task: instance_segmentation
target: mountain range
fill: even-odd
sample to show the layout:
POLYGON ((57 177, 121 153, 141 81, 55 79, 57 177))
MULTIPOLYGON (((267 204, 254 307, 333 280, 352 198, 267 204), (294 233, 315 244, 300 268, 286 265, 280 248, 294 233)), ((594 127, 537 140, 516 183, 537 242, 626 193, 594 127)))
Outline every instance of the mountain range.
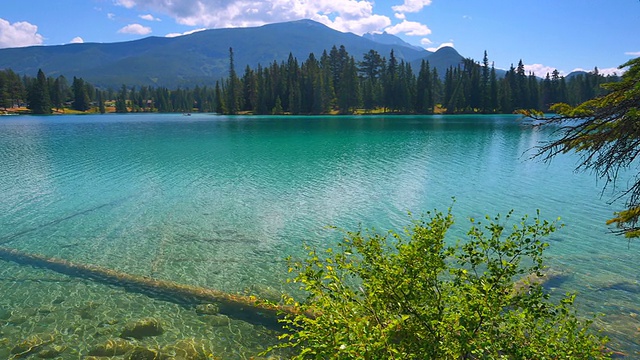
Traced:
POLYGON ((229 48, 233 48, 235 69, 240 76, 246 67, 268 66, 274 62, 286 61, 291 53, 301 64, 312 52, 318 59, 324 50, 329 52, 332 47, 344 45, 349 54, 360 60, 364 54, 373 49, 387 59, 393 49, 396 58, 411 64, 416 73, 423 58, 442 75, 448 67, 457 65, 464 59, 454 48, 446 47, 433 52, 411 45, 391 34, 367 34, 363 36, 337 31, 317 22, 309 20, 294 21, 247 28, 211 29, 173 38, 163 37, 149 37, 135 41, 112 43, 89 43, 0 49, 0 69, 11 69, 21 75, 35 76, 39 68, 49 77, 63 75, 69 79, 75 76, 100 87, 118 89, 123 83, 129 86, 138 85, 164 86, 169 88, 190 87, 197 85, 212 85, 218 80, 227 76, 229 72, 229 48))

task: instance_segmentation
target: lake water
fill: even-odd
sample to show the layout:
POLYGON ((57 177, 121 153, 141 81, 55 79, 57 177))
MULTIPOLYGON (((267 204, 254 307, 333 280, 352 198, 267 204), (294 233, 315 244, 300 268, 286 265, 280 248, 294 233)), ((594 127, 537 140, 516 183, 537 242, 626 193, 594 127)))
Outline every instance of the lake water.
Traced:
MULTIPOLYGON (((469 227, 467 218, 500 213, 533 214, 540 208, 542 217, 551 220, 560 217, 566 226, 548 238, 547 265, 564 276, 551 290, 555 293, 578 292, 578 307, 583 314, 602 313, 595 324, 612 338, 611 346, 635 357, 640 349, 640 275, 637 267, 640 245, 612 235, 604 223, 622 204, 609 204, 616 194, 603 189, 593 174, 574 172, 578 157, 564 154, 548 164, 529 159, 533 147, 551 138, 551 129, 531 127, 512 116, 227 117, 208 115, 109 115, 0 118, 0 247, 111 269, 129 274, 241 294, 277 297, 287 276, 284 256, 301 256, 304 243, 324 248, 333 245, 341 234, 328 226, 354 231, 359 226, 384 230, 409 224, 408 212, 419 214, 435 208, 443 210, 452 205, 457 220, 451 238, 463 237, 469 227)), ((7 356, 19 341, 46 342, 46 346, 61 351, 61 358, 78 358, 118 335, 127 321, 152 317, 163 321, 165 333, 138 341, 146 347, 164 347, 188 339, 208 345, 223 358, 247 358, 274 341, 274 330, 239 319, 197 314, 193 308, 91 280, 0 259, 0 358, 7 356)))

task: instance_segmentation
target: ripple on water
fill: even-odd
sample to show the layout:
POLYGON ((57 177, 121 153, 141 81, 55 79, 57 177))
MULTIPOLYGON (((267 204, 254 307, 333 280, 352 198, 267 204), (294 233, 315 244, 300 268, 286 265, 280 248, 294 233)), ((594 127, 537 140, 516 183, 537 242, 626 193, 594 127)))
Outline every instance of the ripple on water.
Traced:
MULTIPOLYGON (((604 312, 597 321, 614 339, 615 345, 629 353, 640 350, 636 325, 640 309, 634 287, 640 280, 637 270, 638 247, 610 234, 603 223, 621 204, 608 205, 612 193, 601 194, 594 176, 572 172, 577 159, 568 154, 548 164, 528 160, 527 151, 551 135, 543 129, 522 127, 513 116, 437 117, 244 118, 206 117, 194 114, 189 121, 168 115, 126 116, 50 117, 45 121, 27 117, 0 124, 0 242, 22 250, 131 273, 239 293, 260 293, 275 297, 284 290, 285 256, 301 257, 303 243, 324 247, 333 245, 343 233, 325 228, 330 225, 349 230, 374 227, 381 231, 406 225, 409 211, 417 215, 433 208, 443 210, 452 205, 457 221, 450 238, 464 238, 469 219, 516 210, 515 217, 540 209, 543 218, 553 219, 560 215, 566 226, 551 237, 547 258, 551 267, 569 276, 553 292, 577 291, 579 308, 586 313, 604 312)), ((15 343, 28 340, 31 335, 53 336, 55 342, 46 346, 66 346, 62 358, 77 358, 118 335, 123 323, 155 316, 167 324, 164 334, 142 340, 147 347, 164 348, 185 338, 206 339, 225 358, 242 358, 273 340, 271 332, 231 318, 226 326, 213 326, 222 320, 200 316, 191 309, 113 288, 4 262, 0 270, 0 319, 11 317, 1 336, 15 343)), ((3 343, 0 358, 12 349, 3 343)))

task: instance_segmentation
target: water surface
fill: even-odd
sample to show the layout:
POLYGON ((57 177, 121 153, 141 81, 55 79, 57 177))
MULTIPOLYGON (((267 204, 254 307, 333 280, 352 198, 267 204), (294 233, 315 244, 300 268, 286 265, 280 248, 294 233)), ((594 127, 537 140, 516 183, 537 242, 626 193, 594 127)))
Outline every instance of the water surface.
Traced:
MULTIPOLYGON (((303 243, 323 247, 332 246, 341 235, 327 226, 353 230, 360 226, 380 229, 400 228, 409 222, 408 212, 419 214, 435 208, 444 210, 451 205, 458 220, 451 239, 462 237, 468 228, 467 218, 500 213, 534 214, 539 208, 544 219, 561 218, 565 226, 549 238, 548 265, 565 275, 554 292, 576 291, 581 312, 606 314, 596 322, 613 337, 612 345, 629 353, 638 351, 640 277, 637 273, 638 245, 611 234, 604 221, 623 205, 609 204, 616 194, 605 190, 592 174, 574 172, 578 157, 564 154, 548 164, 530 160, 531 149, 552 137, 551 130, 526 125, 515 116, 229 117, 205 115, 98 115, 94 116, 0 117, 0 246, 86 264, 92 264, 133 274, 237 293, 277 296, 286 275, 285 255, 301 256, 303 243)), ((0 346, 7 348, 32 334, 53 333, 67 345, 84 336, 83 344, 62 353, 70 359, 116 334, 127 319, 161 317, 171 331, 144 341, 158 347, 185 337, 214 342, 216 352, 231 358, 247 357, 269 342, 270 331, 232 318, 227 326, 212 327, 192 309, 109 286, 3 261, 0 270, 0 321, 0 346)))

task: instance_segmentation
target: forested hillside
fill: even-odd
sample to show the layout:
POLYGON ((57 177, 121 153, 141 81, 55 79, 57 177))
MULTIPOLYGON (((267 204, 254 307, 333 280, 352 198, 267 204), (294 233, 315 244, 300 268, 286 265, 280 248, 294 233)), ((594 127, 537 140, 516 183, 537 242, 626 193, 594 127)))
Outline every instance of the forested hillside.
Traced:
POLYGON ((228 50, 228 77, 208 86, 196 86, 192 88, 170 88, 124 84, 118 89, 96 87, 80 78, 74 77, 71 83, 63 76, 47 78, 41 69, 35 78, 21 77, 11 70, 0 71, 0 107, 9 109, 25 105, 34 113, 46 114, 58 109, 71 108, 77 111, 114 112, 214 112, 222 114, 314 114, 395 113, 407 114, 460 113, 511 113, 518 109, 535 109, 546 111, 551 104, 558 102, 576 104, 602 94, 601 84, 617 80, 616 76, 602 76, 597 70, 565 78, 556 71, 542 79, 526 73, 522 62, 506 71, 503 76, 498 76, 486 53, 481 63, 465 58, 459 65, 448 67, 443 77, 426 59, 414 70, 410 63, 397 58, 393 50, 386 56, 370 49, 359 61, 342 46, 334 47, 318 56, 312 53, 302 62, 291 54, 287 61, 259 65, 255 68, 246 67, 240 71, 236 70, 233 49, 228 50))

